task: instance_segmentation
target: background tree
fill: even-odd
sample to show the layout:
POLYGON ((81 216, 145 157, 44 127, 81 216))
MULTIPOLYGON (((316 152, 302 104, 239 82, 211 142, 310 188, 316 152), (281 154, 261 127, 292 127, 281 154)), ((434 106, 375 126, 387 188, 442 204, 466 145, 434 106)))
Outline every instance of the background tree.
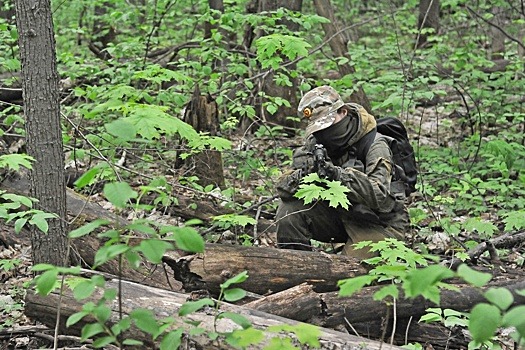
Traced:
MULTIPOLYGON (((283 98, 289 102, 290 106, 281 106, 275 113, 271 114, 267 113, 264 108, 259 108, 262 119, 276 124, 291 127, 298 127, 295 121, 296 113, 296 107, 298 103, 298 98, 297 94, 298 86, 298 78, 291 76, 290 71, 295 70, 295 63, 285 68, 275 71, 271 71, 262 78, 262 90, 269 96, 273 96, 283 98)), ((296 12, 300 12, 302 8, 302 0, 258 0, 258 8, 260 13, 273 12, 283 9, 296 12)), ((284 34, 297 32, 300 26, 295 22, 284 18, 276 21, 276 26, 284 28, 281 32, 284 34)), ((266 33, 259 33, 260 36, 266 33)))
POLYGON ((33 260, 35 264, 46 263, 62 266, 68 264, 68 248, 66 216, 66 204, 64 172, 64 158, 60 118, 59 81, 56 63, 55 43, 50 1, 16 0, 16 19, 19 36, 20 59, 22 68, 22 86, 24 94, 24 113, 25 117, 27 154, 35 159, 30 175, 30 195, 38 200, 37 207, 46 212, 56 214, 56 218, 50 219, 48 232, 44 233, 32 225, 31 237, 33 260))
MULTIPOLYGON (((329 44, 332 50, 335 60, 345 59, 336 64, 341 78, 347 77, 355 72, 355 67, 351 64, 352 60, 348 48, 348 41, 335 18, 333 8, 329 0, 314 0, 314 5, 318 14, 323 17, 327 18, 331 22, 322 24, 325 34, 325 39, 329 44)), ((356 84, 350 96, 350 101, 361 104, 366 110, 371 111, 371 105, 362 86, 356 84)))
POLYGON ((420 0, 419 5, 418 28, 418 32, 416 42, 416 47, 420 48, 427 44, 427 40, 429 35, 428 31, 431 30, 434 36, 435 35, 439 34, 440 6, 440 0, 420 0))

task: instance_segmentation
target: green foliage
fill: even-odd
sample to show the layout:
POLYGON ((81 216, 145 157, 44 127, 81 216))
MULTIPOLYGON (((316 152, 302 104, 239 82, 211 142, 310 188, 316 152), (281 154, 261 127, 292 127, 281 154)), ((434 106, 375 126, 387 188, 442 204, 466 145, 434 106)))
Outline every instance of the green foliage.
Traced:
POLYGON ((55 214, 47 213, 41 210, 33 209, 33 203, 37 200, 24 196, 7 193, 4 191, 0 190, 0 219, 4 219, 6 223, 14 222, 15 233, 19 233, 25 225, 32 225, 36 227, 44 233, 47 233, 48 229, 47 219, 57 218, 55 214))
POLYGON ((25 154, 8 154, 6 155, 0 155, 0 168, 4 168, 16 171, 20 171, 19 170, 21 166, 30 169, 32 168, 31 164, 34 160, 33 158, 25 154))
MULTIPOLYGON (((525 321, 523 317, 525 310, 525 306, 521 305, 511 307, 514 301, 514 297, 510 291, 504 288, 490 288, 483 294, 489 303, 481 303, 474 306, 470 312, 468 328, 474 340, 469 344, 469 348, 482 348, 485 343, 491 341, 495 336, 496 330, 500 327, 514 327, 512 335, 517 344, 523 344, 525 341, 525 321)), ((523 295, 525 291, 517 292, 523 295)))
POLYGON ((390 238, 374 243, 367 241, 360 242, 354 245, 356 249, 368 249, 372 252, 376 252, 377 256, 364 261, 373 266, 368 275, 345 279, 338 282, 340 296, 351 296, 365 286, 378 282, 390 281, 392 283, 384 286, 374 294, 374 300, 382 300, 388 297, 397 298, 399 294, 398 288, 394 285, 401 283, 406 297, 414 298, 420 295, 434 302, 439 303, 439 287, 443 287, 441 280, 454 276, 450 270, 440 265, 428 265, 437 258, 427 255, 422 255, 409 248, 402 242, 390 238))
MULTIPOLYGON (((291 150, 278 147, 283 129, 266 121, 283 107, 292 107, 289 100, 260 91, 270 77, 277 86, 298 86, 302 92, 322 83, 333 83, 345 98, 362 87, 372 104, 372 115, 419 116, 421 104, 447 96, 447 102, 434 108, 438 131, 430 142, 444 147, 417 147, 421 177, 420 191, 426 200, 411 204, 411 223, 418 228, 418 238, 438 232, 459 237, 467 235, 472 245, 503 232, 511 232, 525 228, 525 166, 522 126, 525 120, 520 99, 524 96, 523 63, 513 42, 506 46, 506 68, 493 72, 487 44, 491 40, 485 23, 465 10, 466 1, 441 1, 440 33, 427 32, 429 45, 414 50, 418 2, 334 2, 343 17, 359 20, 343 29, 353 61, 328 54, 321 25, 329 21, 312 13, 312 7, 305 3, 301 14, 282 9, 258 13, 246 12, 247 1, 224 2, 224 12, 209 10, 207 2, 181 3, 174 6, 167 1, 129 5, 125 0, 116 0, 102 6, 84 0, 73 2, 53 1, 60 78, 76 85, 71 95, 64 94, 64 144, 71 153, 70 160, 89 168, 76 182, 77 189, 86 191, 104 187, 103 194, 121 213, 130 210, 149 211, 178 203, 172 192, 175 182, 209 194, 216 189, 201 186, 192 175, 171 178, 175 162, 205 149, 222 150, 235 182, 220 192, 230 208, 239 208, 234 195, 253 178, 265 182, 253 191, 266 196, 272 189, 272 181, 291 158, 291 150), (252 148, 234 150, 230 139, 198 133, 180 118, 196 87, 217 101, 222 135, 229 138, 242 121, 254 124, 255 140, 263 138, 268 147, 263 155, 252 148), (102 44, 104 35, 117 28, 116 38, 104 48, 112 57, 105 61, 94 55, 86 43, 102 44), (332 71, 349 62, 356 71, 336 80, 324 79, 332 71), (138 172, 167 175, 163 178, 137 181, 132 188, 126 181, 138 172), (120 159, 133 160, 133 173, 121 168, 120 159), (256 27, 257 39, 250 44, 243 33, 251 33, 256 27), (209 25, 211 29, 206 37, 199 29, 209 25), (145 204, 140 200, 153 196, 152 202, 145 204), (455 137, 451 140, 443 136, 451 132, 455 137), (156 55, 164 49, 166 56, 156 55), (270 158, 277 166, 268 165, 270 158)), ((165 251, 173 247, 202 252, 205 243, 193 227, 171 227, 140 219, 127 227, 101 220, 72 231, 71 238, 94 233, 106 242, 97 256, 96 264, 123 258, 136 267, 143 258, 157 263, 165 251), (141 238, 141 244, 131 247, 128 243, 131 238, 141 238)), ((425 276, 410 272, 415 266, 424 267, 434 260, 391 242, 377 248, 379 257, 369 262, 375 267, 374 275, 344 285, 349 294, 367 284, 385 281, 392 282, 374 296, 379 299, 397 295, 397 283, 406 281, 406 292, 437 300, 437 291, 447 273, 439 267, 428 266, 425 276)), ((16 231, 31 223, 46 232, 49 215, 32 209, 34 200, 2 193, 0 217, 14 224, 16 231)), ((324 199, 333 207, 349 208, 344 188, 338 183, 312 178, 303 183, 298 196, 308 203, 324 199)), ((16 26, 0 18, 0 73, 20 71, 16 26)), ((2 104, 0 136, 17 137, 25 135, 21 106, 2 104)), ((93 345, 98 346, 113 342, 134 320, 128 319, 109 331, 101 324, 85 328, 84 336, 105 335, 93 345)), ((496 2, 508 18, 506 33, 515 38, 523 19, 510 2, 496 2)), ((242 329, 228 338, 234 344, 248 345, 261 334, 237 319, 242 329)), ((251 218, 234 214, 214 219, 222 229, 255 225, 251 218)), ((140 326, 154 333, 170 321, 153 321, 147 312, 138 311, 133 316, 140 326)), ((29 166, 29 157, 21 155, 0 156, 0 166, 15 170, 29 166)), ((183 332, 177 329, 164 332, 161 349, 177 348, 183 332)), ((501 311, 500 323, 511 322, 517 311, 504 318, 507 298, 489 301, 501 311)), ((46 270, 42 290, 47 290, 62 271, 46 270)), ((484 18, 491 18, 492 2, 482 1, 475 4, 484 18)), ((457 272, 481 286, 483 278, 463 267, 457 272)), ((291 349, 294 345, 287 339, 273 338, 269 346, 291 349)), ((464 249, 453 242, 446 253, 467 259, 464 249)), ((85 282, 81 297, 102 286, 98 282, 85 282)), ((243 293, 234 288, 223 297, 237 299, 243 293)), ((486 339, 491 329, 479 331, 478 340, 486 339)), ((92 312, 105 319, 104 307, 92 312)), ((421 116, 421 124, 428 123, 426 111, 421 116)), ((2 80, 9 86, 16 78, 2 80)), ((417 122, 410 127, 419 132, 417 122)))
POLYGON ((351 190, 347 187, 342 185, 340 181, 332 181, 320 178, 315 172, 304 177, 301 181, 302 183, 294 196, 303 200, 305 204, 309 204, 316 200, 323 200, 328 201, 329 206, 336 208, 336 207, 340 206, 345 209, 349 208, 350 203, 345 194, 351 190))
POLYGON ((240 226, 244 227, 247 225, 253 225, 258 222, 253 218, 245 215, 229 214, 224 214, 217 216, 213 217, 213 222, 219 227, 224 229, 228 229, 234 226, 240 226))
POLYGON ((449 309, 434 308, 430 308, 426 310, 428 314, 421 316, 419 322, 431 323, 432 322, 438 322, 442 323, 446 327, 456 327, 454 326, 466 327, 468 324, 468 314, 459 312, 455 310, 449 309))
POLYGON ((255 43, 257 49, 258 57, 261 62, 263 68, 271 67, 271 68, 276 69, 281 65, 282 61, 281 55, 293 61, 298 56, 306 56, 311 45, 302 38, 296 36, 275 34, 260 37, 255 43))

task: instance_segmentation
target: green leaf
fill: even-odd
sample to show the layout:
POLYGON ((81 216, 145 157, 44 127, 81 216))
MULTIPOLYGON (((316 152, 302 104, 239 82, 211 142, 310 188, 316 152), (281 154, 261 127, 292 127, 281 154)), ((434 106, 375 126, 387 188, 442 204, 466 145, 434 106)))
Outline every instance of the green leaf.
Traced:
POLYGON ((477 231, 478 233, 487 237, 491 237, 498 229, 494 224, 488 221, 483 220, 479 218, 471 218, 464 224, 464 228, 467 230, 472 231, 477 231))
POLYGON ((427 310, 426 308, 427 313, 420 317, 419 322, 431 323, 432 322, 441 322, 443 319, 441 315, 441 309, 437 308, 428 308, 427 310))
POLYGON ((293 329, 294 332, 301 343, 309 345, 309 347, 316 348, 320 347, 319 337, 321 336, 321 329, 317 326, 305 323, 300 323, 295 325, 293 329))
POLYGON ((221 312, 218 317, 219 319, 223 318, 227 318, 231 320, 240 326, 244 329, 246 329, 252 326, 251 322, 245 317, 241 315, 235 313, 229 312, 221 312))
MULTIPOLYGON (((493 304, 497 306, 500 310, 504 311, 508 309, 512 305, 514 298, 512 294, 508 289, 499 287, 500 288, 491 288, 484 293, 485 298, 493 304)), ((524 316, 525 318, 525 313, 524 316)))
POLYGON ((128 183, 124 182, 113 182, 105 185, 103 191, 104 195, 110 202, 118 208, 125 208, 129 200, 138 196, 137 192, 132 189, 128 183))
POLYGON ((132 339, 125 339, 122 343, 124 344, 122 345, 135 346, 142 346, 143 344, 143 342, 138 340, 132 339))
POLYGON ((258 222, 253 218, 251 217, 246 215, 230 214, 223 214, 225 215, 220 215, 213 217, 213 221, 215 222, 224 223, 228 223, 232 225, 236 225, 244 227, 249 224, 250 225, 254 225, 258 222))
POLYGON ((104 330, 103 325, 102 325, 98 323, 95 323, 91 324, 87 324, 82 328, 81 335, 81 341, 85 341, 100 333, 104 332, 104 330))
POLYGON ((145 309, 135 309, 130 313, 130 317, 134 320, 137 327, 141 330, 155 337, 159 331, 159 325, 152 311, 145 309))
POLYGON ((321 198, 328 201, 330 206, 335 208, 339 206, 347 210, 350 204, 348 197, 346 195, 347 192, 350 192, 350 189, 342 184, 340 181, 327 181, 328 189, 321 193, 321 198))
POLYGON ((365 286, 373 282, 377 277, 366 275, 362 275, 364 276, 359 276, 351 278, 338 281, 338 285, 340 289, 339 296, 351 296, 355 293, 360 290, 365 286))
POLYGON ((155 239, 147 239, 142 241, 138 247, 138 251, 139 249, 149 261, 155 264, 158 264, 162 262, 162 258, 165 252, 173 246, 169 243, 161 240, 155 239))
POLYGON ((35 225, 38 229, 44 233, 48 233, 48 226, 47 219, 52 219, 58 217, 54 214, 53 214, 41 212, 41 213, 34 214, 29 221, 29 223, 35 225))
POLYGON ((38 293, 43 296, 47 295, 54 289, 57 284, 58 270, 54 269, 51 269, 38 276, 36 279, 36 289, 38 293))
POLYGON ((95 177, 102 171, 102 167, 96 166, 87 171, 78 178, 74 183, 74 184, 77 189, 81 189, 90 184, 95 177))
POLYGON ((177 133, 183 138, 187 140, 191 140, 199 137, 199 135, 191 126, 180 119, 167 114, 162 107, 158 106, 142 104, 136 104, 130 112, 129 117, 121 119, 135 126, 137 133, 146 139, 158 139, 162 135, 172 135, 177 133))
POLYGON ((298 189, 294 195, 294 197, 298 198, 303 200, 304 204, 309 204, 313 202, 314 200, 318 200, 321 196, 321 192, 325 190, 321 187, 315 184, 301 184, 298 189))
POLYGON ((86 316, 88 315, 88 312, 82 311, 80 311, 69 316, 66 322, 66 327, 69 327, 77 323, 81 320, 86 316))
POLYGON ((97 219, 76 229, 70 232, 69 235, 70 238, 77 238, 82 237, 88 234, 89 234, 101 226, 106 225, 110 223, 110 221, 103 219, 97 219))
POLYGON ((177 229, 174 233, 173 238, 176 243, 178 248, 187 251, 196 253, 200 253, 204 252, 205 242, 201 235, 194 229, 190 227, 182 227, 177 229))
POLYGON ((125 244, 113 244, 115 245, 103 246, 96 252, 94 262, 95 266, 99 266, 105 263, 119 255, 127 252, 131 248, 125 244))
MULTIPOLYGON (((28 197, 10 193, 4 193, 6 194, 2 194, 1 198, 11 201, 14 203, 21 204, 29 208, 32 208, 33 204, 33 200, 32 199, 28 197)), ((17 206, 12 208, 13 209, 17 209, 21 206, 17 206)))
POLYGON ((496 306, 484 303, 475 305, 470 313, 469 326, 469 330, 474 340, 478 343, 482 343, 491 339, 495 334, 495 332, 499 325, 501 320, 500 310, 496 306))
POLYGON ((33 163, 34 158, 25 154, 21 154, 13 153, 15 154, 0 155, 0 168, 4 168, 6 167, 11 170, 18 172, 20 169, 20 165, 28 169, 32 169, 31 161, 33 163))
POLYGON ((116 338, 112 336, 105 336, 103 337, 97 338, 97 339, 93 341, 93 347, 97 348, 101 348, 110 344, 116 342, 116 338))
POLYGON ((92 280, 86 280, 82 282, 81 282, 74 288, 73 293, 74 296, 76 300, 81 300, 87 298, 92 295, 96 287, 95 282, 94 284, 92 280))
POLYGON ((111 315, 112 311, 108 306, 104 305, 98 305, 93 309, 92 313, 96 318, 98 322, 103 323, 104 323, 109 320, 109 319, 111 315))
POLYGON ((378 291, 374 293, 373 298, 374 300, 378 301, 382 300, 387 297, 390 296, 396 299, 399 297, 399 291, 397 286, 392 284, 390 285, 382 287, 379 291, 378 291))
POLYGON ((264 332, 260 330, 256 329, 252 327, 245 329, 238 329, 234 331, 227 335, 226 340, 229 344, 242 349, 258 343, 264 340, 264 332))
POLYGON ((181 343, 182 333, 183 335, 183 329, 176 329, 178 330, 171 331, 165 335, 162 339, 160 346, 160 350, 169 350, 178 349, 181 343))
POLYGON ((198 310, 204 307, 205 306, 213 306, 214 304, 213 300, 212 300, 208 298, 204 298, 196 301, 190 301, 185 303, 180 307, 179 312, 179 316, 185 316, 198 310))
POLYGON ((20 233, 22 229, 27 222, 27 218, 20 218, 15 221, 14 229, 15 227, 15 233, 20 233))
POLYGON ((45 271, 53 269, 57 269, 56 268, 54 265, 51 264, 42 263, 35 265, 30 269, 33 271, 37 272, 41 271, 45 271))
POLYGON ((241 283, 247 280, 248 276, 249 278, 247 271, 244 271, 230 278, 221 284, 220 283, 220 287, 223 291, 224 290, 228 288, 233 284, 236 284, 241 283))
POLYGON ((474 270, 465 264, 461 264, 458 268, 457 272, 458 276, 462 278, 467 282, 477 287, 481 287, 488 283, 493 276, 489 273, 485 273, 474 270))
POLYGON ((229 302, 234 302, 243 299, 246 295, 246 291, 240 288, 232 288, 224 291, 224 299, 229 302))
POLYGON ((504 314, 502 321, 502 326, 515 327, 522 338, 525 336, 525 305, 522 305, 511 308, 508 312, 504 314))
POLYGON ((446 267, 439 265, 433 265, 426 267, 408 271, 406 276, 406 280, 403 286, 407 298, 414 298, 421 295, 435 302, 439 300, 439 294, 436 295, 436 285, 444 279, 453 277, 454 273, 446 267), (435 299, 437 296, 438 300, 435 299))
POLYGON ((115 136, 124 141, 128 141, 134 139, 137 133, 135 126, 127 121, 126 120, 118 119, 104 125, 106 129, 111 135, 115 136))
POLYGON ((525 228, 525 210, 520 210, 518 211, 513 211, 505 214, 505 218, 502 220, 505 224, 505 231, 509 232, 513 230, 520 230, 524 228, 525 228))

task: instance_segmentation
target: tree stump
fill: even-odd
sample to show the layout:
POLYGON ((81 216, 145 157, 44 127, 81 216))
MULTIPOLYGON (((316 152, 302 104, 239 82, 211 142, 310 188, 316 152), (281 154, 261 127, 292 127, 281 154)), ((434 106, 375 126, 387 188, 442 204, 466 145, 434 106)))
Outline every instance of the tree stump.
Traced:
MULTIPOLYGON (((184 117, 184 121, 192 126, 198 132, 203 132, 215 137, 219 129, 218 107, 216 103, 209 94, 205 96, 202 95, 198 86, 196 86, 191 100, 187 106, 184 117)), ((224 187, 225 183, 222 158, 222 154, 218 151, 209 149, 205 149, 198 153, 187 158, 185 164, 191 171, 195 175, 199 178, 198 183, 204 187, 211 184, 220 187, 224 187)))

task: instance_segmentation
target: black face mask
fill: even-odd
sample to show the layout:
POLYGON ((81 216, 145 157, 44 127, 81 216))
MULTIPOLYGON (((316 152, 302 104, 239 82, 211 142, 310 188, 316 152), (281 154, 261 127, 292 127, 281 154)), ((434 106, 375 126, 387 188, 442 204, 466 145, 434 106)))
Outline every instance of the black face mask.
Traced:
POLYGON ((332 160, 340 158, 349 150, 352 145, 349 144, 350 140, 357 130, 358 124, 357 119, 347 116, 337 123, 336 123, 325 129, 318 131, 313 134, 316 140, 326 148, 328 154, 332 160))

